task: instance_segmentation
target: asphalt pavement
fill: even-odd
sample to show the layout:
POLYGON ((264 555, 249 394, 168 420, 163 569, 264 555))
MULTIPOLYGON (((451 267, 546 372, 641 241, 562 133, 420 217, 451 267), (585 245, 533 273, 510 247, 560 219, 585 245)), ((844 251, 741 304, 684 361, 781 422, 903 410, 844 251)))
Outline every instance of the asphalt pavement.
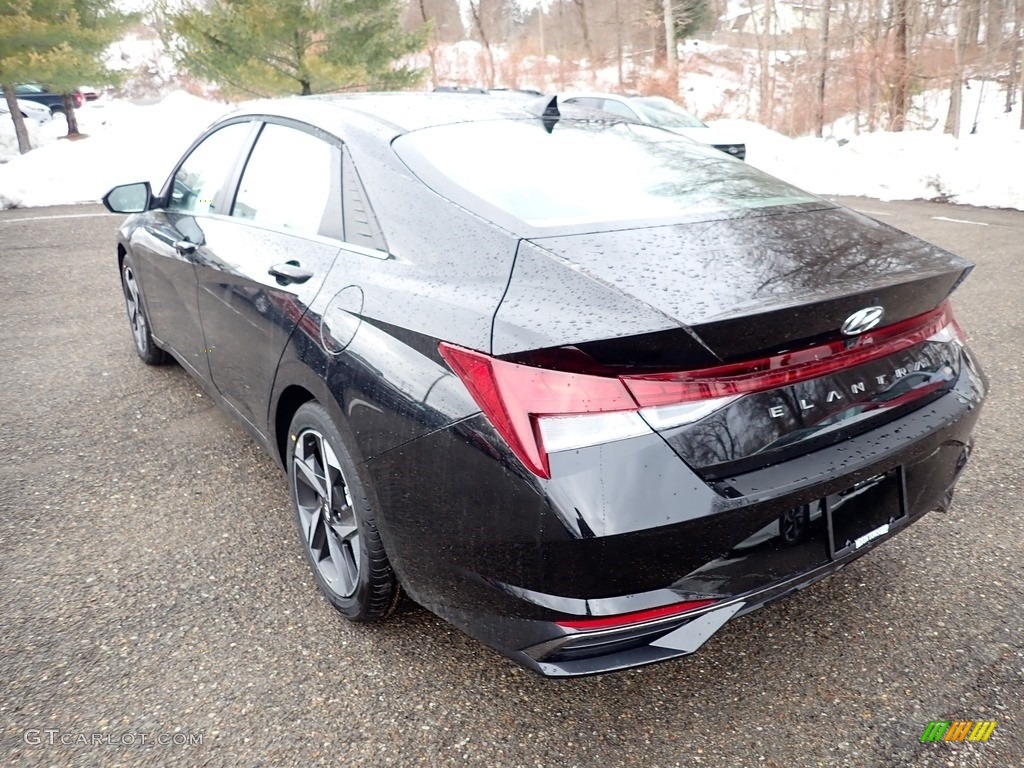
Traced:
POLYGON ((1024 355, 1024 213, 933 204, 845 200, 849 204, 976 261, 975 271, 957 293, 956 310, 993 384, 977 433, 977 446, 949 514, 934 513, 846 569, 793 597, 731 623, 694 656, 642 669, 584 679, 551 681, 521 669, 414 605, 380 626, 349 625, 319 596, 301 554, 279 468, 176 366, 145 368, 135 356, 119 288, 113 236, 120 219, 90 206, 0 211, 0 766, 482 765, 487 766, 720 766, 790 768, 809 766, 1024 766, 1024 355), (921 732, 934 720, 997 720, 987 743, 920 743, 921 732))

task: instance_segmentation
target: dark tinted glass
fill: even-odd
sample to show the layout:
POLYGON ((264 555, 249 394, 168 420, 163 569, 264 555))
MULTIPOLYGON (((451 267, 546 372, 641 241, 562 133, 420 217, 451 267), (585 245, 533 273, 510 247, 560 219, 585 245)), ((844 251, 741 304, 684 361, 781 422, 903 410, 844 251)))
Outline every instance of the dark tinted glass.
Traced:
POLYGON ((818 199, 714 150, 663 130, 640 124, 559 120, 549 132, 540 119, 452 124, 411 132, 392 142, 397 152, 419 177, 443 195, 459 201, 486 217, 490 205, 535 227, 665 219, 711 215, 729 211, 812 202, 818 199))

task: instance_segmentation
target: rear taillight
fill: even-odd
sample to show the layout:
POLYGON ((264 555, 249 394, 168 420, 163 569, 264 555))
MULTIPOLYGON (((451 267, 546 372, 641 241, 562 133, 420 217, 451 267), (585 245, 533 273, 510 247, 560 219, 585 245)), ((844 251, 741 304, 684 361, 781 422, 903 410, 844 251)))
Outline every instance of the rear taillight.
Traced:
POLYGON ((80 91, 75 91, 72 95, 73 100, 75 108, 80 108, 83 103, 83 97, 80 91))
POLYGON ((542 477, 550 477, 547 454, 543 441, 544 435, 539 422, 550 418, 557 422, 578 415, 613 412, 616 420, 629 419, 631 413, 644 431, 649 431, 636 414, 637 405, 620 379, 539 368, 508 362, 442 342, 439 347, 440 354, 463 382, 485 415, 513 451, 530 471, 542 477))
MULTIPOLYGON (((543 478, 551 477, 547 454, 651 433, 651 428, 660 429, 696 421, 741 396, 803 382, 894 354, 927 340, 958 340, 964 337, 947 303, 927 313, 859 336, 758 359, 697 370, 654 374, 600 375, 524 365, 503 360, 443 342, 439 346, 440 354, 465 385, 479 407, 518 458, 533 473, 543 478)), ((566 351, 564 367, 578 366, 578 352, 566 351)))
POLYGON ((642 406, 666 405, 742 395, 791 385, 847 369, 900 352, 924 341, 947 328, 962 337, 948 302, 932 311, 858 336, 759 359, 699 370, 624 377, 627 387, 642 406))

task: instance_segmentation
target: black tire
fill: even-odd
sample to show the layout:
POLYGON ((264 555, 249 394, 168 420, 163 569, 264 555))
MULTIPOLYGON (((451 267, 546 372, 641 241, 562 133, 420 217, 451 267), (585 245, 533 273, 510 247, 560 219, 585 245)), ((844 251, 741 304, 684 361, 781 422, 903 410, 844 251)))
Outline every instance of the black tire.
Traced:
POLYGON ((140 358, 145 364, 154 366, 166 363, 168 359, 167 353, 156 345, 150 332, 150 327, 139 288, 134 268, 126 258, 121 265, 121 279, 130 329, 131 329, 135 347, 140 358))
POLYGON ((324 408, 314 400, 298 408, 289 428, 287 462, 289 489, 296 524, 305 555, 320 590, 333 606, 348 619, 357 622, 379 621, 390 614, 399 602, 400 588, 377 530, 370 490, 359 473, 344 440, 324 408))

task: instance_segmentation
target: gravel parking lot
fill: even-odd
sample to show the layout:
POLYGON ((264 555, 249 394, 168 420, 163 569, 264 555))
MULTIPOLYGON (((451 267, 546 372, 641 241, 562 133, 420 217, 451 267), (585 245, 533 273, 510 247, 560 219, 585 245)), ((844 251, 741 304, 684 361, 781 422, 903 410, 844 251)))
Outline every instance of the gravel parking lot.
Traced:
POLYGON ((4 586, 0 610, 0 765, 261 765, 712 766, 1024 766, 1024 448, 1024 213, 852 199, 849 204, 976 261, 977 269, 958 293, 957 311, 993 383, 974 453, 949 514, 934 514, 835 576, 787 600, 733 622, 690 659, 595 678, 551 682, 525 672, 414 605, 381 627, 346 624, 317 593, 293 530, 283 474, 178 366, 148 369, 135 356, 119 289, 112 234, 120 220, 92 206, 0 211, 0 577, 4 586), (929 720, 997 720, 988 743, 919 743, 929 720))

